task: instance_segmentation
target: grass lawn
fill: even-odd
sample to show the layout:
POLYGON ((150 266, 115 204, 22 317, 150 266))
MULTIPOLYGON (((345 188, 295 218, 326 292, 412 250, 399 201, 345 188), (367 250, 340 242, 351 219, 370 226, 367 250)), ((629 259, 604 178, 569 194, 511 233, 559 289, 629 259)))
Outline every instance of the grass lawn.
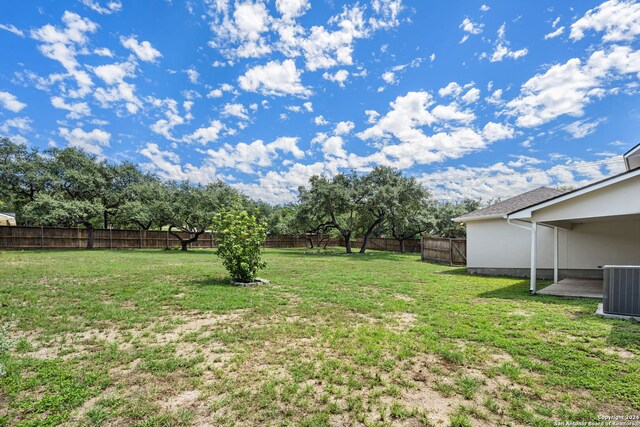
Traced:
POLYGON ((468 276, 463 269, 421 263, 418 256, 376 252, 366 255, 313 254, 293 249, 265 251, 268 268, 260 274, 273 283, 251 288, 231 287, 221 263, 211 251, 88 251, 0 252, 0 319, 13 343, 12 350, 0 357, 4 372, 0 378, 0 426, 83 425, 293 425, 310 426, 333 425, 553 425, 553 421, 597 421, 597 416, 640 414, 640 325, 632 322, 606 320, 593 316, 598 301, 528 295, 528 283, 518 279, 468 276))

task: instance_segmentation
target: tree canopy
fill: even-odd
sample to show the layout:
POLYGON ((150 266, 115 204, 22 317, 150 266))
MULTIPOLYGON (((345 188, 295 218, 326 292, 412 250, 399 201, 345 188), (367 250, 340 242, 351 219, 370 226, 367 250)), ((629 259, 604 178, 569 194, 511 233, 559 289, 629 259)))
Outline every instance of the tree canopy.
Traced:
POLYGON ((211 227, 214 216, 233 205, 252 213, 260 223, 265 223, 268 235, 296 235, 306 237, 313 248, 313 235, 340 236, 345 243, 347 253, 352 253, 351 242, 357 237, 364 237, 360 252, 366 252, 370 236, 391 236, 398 240, 403 251, 405 240, 424 234, 440 237, 461 237, 465 235, 465 228, 451 219, 480 207, 480 201, 466 200, 455 202, 434 200, 424 186, 414 178, 404 176, 401 171, 381 165, 366 173, 339 173, 332 176, 317 175, 310 178, 308 185, 299 188, 298 202, 275 206, 251 200, 225 183, 217 182, 205 185, 189 182, 164 181, 129 162, 113 163, 72 147, 42 151, 12 142, 7 138, 0 138, 0 199, 4 210, 15 212, 19 224, 51 226, 82 226, 89 230, 88 248, 92 246, 94 228, 165 229, 180 240, 183 251, 211 227))

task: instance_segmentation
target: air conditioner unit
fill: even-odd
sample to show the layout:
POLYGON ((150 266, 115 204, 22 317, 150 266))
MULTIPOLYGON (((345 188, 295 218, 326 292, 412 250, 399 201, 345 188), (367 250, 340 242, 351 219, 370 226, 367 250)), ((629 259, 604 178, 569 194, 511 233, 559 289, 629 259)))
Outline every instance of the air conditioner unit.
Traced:
POLYGON ((603 283, 603 313, 622 316, 640 317, 640 266, 624 266, 609 265, 604 266, 603 283))

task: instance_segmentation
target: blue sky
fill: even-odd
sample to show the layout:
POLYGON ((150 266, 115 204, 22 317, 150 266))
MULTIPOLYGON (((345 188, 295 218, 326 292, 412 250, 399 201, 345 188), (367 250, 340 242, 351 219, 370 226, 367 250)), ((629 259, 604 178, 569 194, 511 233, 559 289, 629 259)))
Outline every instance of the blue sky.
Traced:
POLYGON ((436 2, 389 0, 342 2, 335 0, 96 0, 4 2, 0 16, 0 134, 39 148, 75 146, 112 161, 130 160, 166 179, 186 179, 203 183, 221 179, 259 199, 274 203, 291 202, 311 175, 354 170, 365 171, 379 164, 397 167, 420 180, 439 199, 507 197, 542 185, 580 185, 623 170, 619 155, 639 142, 640 4, 631 1, 529 2, 497 1, 436 2))

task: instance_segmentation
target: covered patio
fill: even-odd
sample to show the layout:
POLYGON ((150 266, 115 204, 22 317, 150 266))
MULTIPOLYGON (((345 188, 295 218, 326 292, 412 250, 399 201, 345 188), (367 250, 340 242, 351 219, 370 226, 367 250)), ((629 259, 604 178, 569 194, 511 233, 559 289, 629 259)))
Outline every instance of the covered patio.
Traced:
POLYGON ((603 281, 600 279, 583 279, 567 278, 548 286, 543 289, 538 291, 536 294, 571 297, 592 298, 603 299, 603 281))
POLYGON ((602 267, 606 265, 640 265, 640 180, 640 169, 634 169, 512 213, 506 217, 509 224, 530 230, 530 293, 536 294, 603 299, 602 267), (537 287, 538 273, 538 256, 552 256, 553 272, 553 284, 539 291, 537 287), (552 230, 552 239, 547 239, 541 248, 538 244, 539 234, 543 228, 552 230))

